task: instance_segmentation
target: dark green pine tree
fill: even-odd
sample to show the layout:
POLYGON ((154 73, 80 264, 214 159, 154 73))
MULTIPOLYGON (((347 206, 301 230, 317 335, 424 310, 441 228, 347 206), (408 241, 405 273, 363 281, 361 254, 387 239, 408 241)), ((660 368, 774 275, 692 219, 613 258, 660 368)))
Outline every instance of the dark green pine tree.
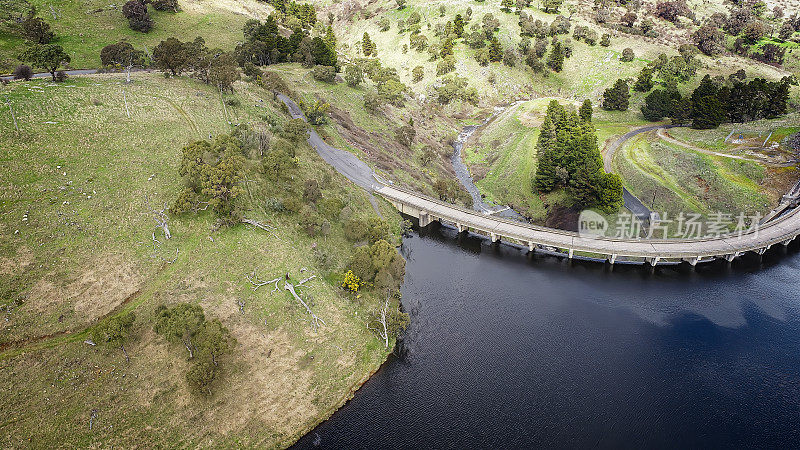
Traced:
POLYGON ((699 129, 712 129, 716 128, 726 120, 726 105, 720 99, 720 91, 709 75, 705 75, 700 84, 693 92, 691 96, 691 101, 692 111, 691 115, 692 123, 692 128, 699 129))
POLYGON ((552 48, 550 53, 548 57, 547 64, 554 72, 561 72, 563 68, 564 58, 564 53, 562 44, 557 41, 552 44, 552 48))
POLYGON ((463 18, 461 14, 457 14, 453 22, 453 32, 456 36, 460 38, 463 36, 464 28, 464 22, 463 18))
POLYGON ((494 62, 498 62, 502 60, 503 52, 502 46, 496 36, 492 36, 490 40, 489 47, 489 57, 490 61, 494 62))
POLYGON ((591 100, 586 99, 580 108, 579 113, 580 118, 584 122, 591 122, 592 120, 593 111, 592 104, 591 100))
POLYGON ((629 106, 630 93, 626 81, 622 79, 618 79, 613 87, 606 90, 603 97, 603 108, 610 111, 613 110, 622 111, 626 111, 629 106))

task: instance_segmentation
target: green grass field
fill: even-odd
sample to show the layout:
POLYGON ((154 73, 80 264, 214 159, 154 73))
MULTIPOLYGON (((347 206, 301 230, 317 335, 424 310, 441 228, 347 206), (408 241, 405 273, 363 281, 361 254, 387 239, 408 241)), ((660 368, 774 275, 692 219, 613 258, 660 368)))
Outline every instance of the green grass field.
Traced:
MULTIPOLYGON (((342 405, 352 388, 381 364, 386 354, 380 341, 367 331, 363 319, 372 306, 367 297, 354 302, 335 286, 335 278, 314 259, 314 248, 329 253, 333 271, 341 270, 351 251, 339 223, 333 223, 330 235, 311 238, 298 228, 296 216, 254 210, 246 214, 276 227, 274 233, 243 226, 215 231, 211 213, 169 220, 173 237, 154 252, 152 237, 155 224, 148 210, 172 202, 182 185, 177 173, 181 149, 188 141, 230 131, 229 123, 258 123, 267 115, 285 117, 263 90, 239 82, 234 96, 242 106, 223 109, 217 90, 189 79, 165 79, 157 74, 137 73, 133 85, 123 86, 124 75, 102 75, 78 78, 56 86, 44 80, 12 83, 4 93, 13 107, 19 131, 15 129, 8 105, 0 105, 0 243, 0 376, 5 394, 0 397, 0 441, 4 447, 107 446, 286 446, 342 405), (191 394, 183 378, 187 364, 182 348, 170 345, 151 331, 153 310, 159 303, 198 302, 209 318, 219 318, 239 341, 208 399, 191 394), (86 346, 84 331, 91 323, 133 309, 138 317, 128 349, 130 365, 118 349, 86 346), (313 297, 312 307, 327 324, 313 332, 303 309, 287 293, 265 286, 254 292, 243 276, 255 270, 265 280, 289 273, 295 279, 318 275, 302 292, 313 297), (239 301, 246 303, 243 315, 239 310, 239 301)), ((371 208, 364 193, 343 180, 307 146, 298 147, 301 176, 321 180, 323 195, 344 198, 356 212, 369 215, 371 208)), ((384 216, 395 222, 399 218, 388 205, 381 204, 384 216)))
MULTIPOLYGON (((155 25, 147 34, 131 30, 121 11, 123 2, 110 2, 103 0, 30 0, 37 7, 38 15, 48 22, 57 36, 55 43, 62 45, 72 59, 70 66, 74 68, 97 68, 100 64, 100 50, 106 45, 126 40, 139 50, 150 52, 161 41, 169 37, 176 37, 182 40, 192 40, 199 36, 204 38, 209 48, 220 48, 231 51, 243 38, 242 27, 249 18, 264 19, 274 10, 268 4, 257 0, 181 0, 179 4, 182 10, 177 13, 156 11, 150 8, 150 13, 155 25)), ((16 56, 24 45, 22 39, 16 36, 0 33, 0 73, 10 72, 17 63, 16 56)))

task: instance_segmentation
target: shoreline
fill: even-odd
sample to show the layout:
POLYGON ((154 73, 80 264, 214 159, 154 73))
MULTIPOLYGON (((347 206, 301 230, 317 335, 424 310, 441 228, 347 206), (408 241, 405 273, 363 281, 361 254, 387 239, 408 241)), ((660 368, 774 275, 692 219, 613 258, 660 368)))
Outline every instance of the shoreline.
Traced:
POLYGON ((316 420, 314 424, 304 428, 299 432, 293 435, 286 440, 277 442, 277 448, 289 448, 296 444, 301 439, 310 433, 320 425, 331 418, 333 415, 353 399, 357 391, 377 373, 387 362, 390 356, 395 350, 396 340, 394 344, 386 354, 384 359, 377 366, 351 385, 347 391, 336 403, 326 410, 316 420))

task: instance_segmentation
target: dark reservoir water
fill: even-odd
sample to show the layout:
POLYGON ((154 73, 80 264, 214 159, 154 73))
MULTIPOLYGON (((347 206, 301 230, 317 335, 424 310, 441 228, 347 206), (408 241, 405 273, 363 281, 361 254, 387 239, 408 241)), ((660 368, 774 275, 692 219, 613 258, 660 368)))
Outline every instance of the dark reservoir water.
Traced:
POLYGON ((474 237, 458 237, 453 229, 435 228, 406 239, 402 251, 408 259, 403 305, 413 318, 399 356, 391 359, 340 411, 296 444, 300 448, 627 447, 770 447, 797 448, 800 444, 800 262, 794 242, 787 253, 779 249, 769 252, 762 267, 755 260, 701 267, 696 272, 681 268, 658 268, 652 273, 638 266, 609 268, 595 263, 573 263, 544 256, 527 257, 524 251, 504 246, 495 247, 474 237))

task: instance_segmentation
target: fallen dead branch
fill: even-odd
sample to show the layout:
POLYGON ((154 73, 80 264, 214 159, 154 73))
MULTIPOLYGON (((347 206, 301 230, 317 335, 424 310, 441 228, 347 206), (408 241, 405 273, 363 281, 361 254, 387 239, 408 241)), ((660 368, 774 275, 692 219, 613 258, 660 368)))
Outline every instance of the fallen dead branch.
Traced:
POLYGON ((313 313, 313 312, 306 303, 297 293, 294 286, 287 281, 285 281, 284 289, 290 292, 295 299, 303 305, 308 313, 312 319, 312 324, 314 328, 318 327, 320 323, 325 324, 325 322, 313 313))

